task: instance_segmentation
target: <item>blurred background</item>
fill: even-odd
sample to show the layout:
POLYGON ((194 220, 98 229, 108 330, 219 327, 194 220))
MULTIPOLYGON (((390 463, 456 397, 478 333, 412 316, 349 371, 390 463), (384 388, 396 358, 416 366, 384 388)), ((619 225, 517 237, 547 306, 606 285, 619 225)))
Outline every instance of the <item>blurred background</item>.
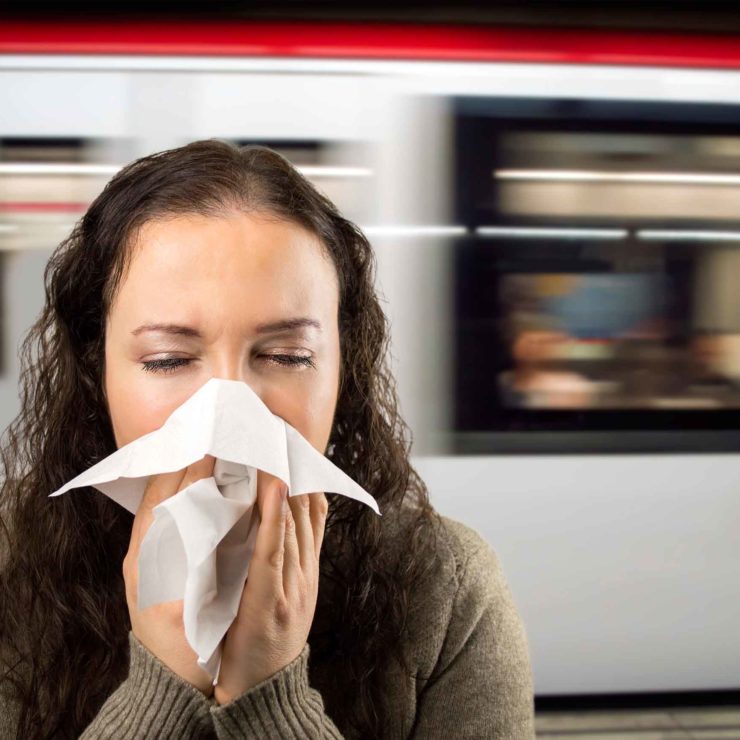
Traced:
POLYGON ((740 738, 740 189, 740 15, 677 3, 640 8, 628 4, 444 3, 260 3, 213 6, 208 13, 145 12, 132 6, 116 14, 79 6, 56 16, 9 4, 0 13, 0 424, 5 428, 19 411, 17 347, 43 304, 43 270, 52 251, 119 167, 139 156, 202 138, 268 144, 285 155, 366 232, 377 252, 379 291, 392 326, 392 359, 404 416, 414 432, 413 457, 437 509, 480 530, 499 555, 529 636, 537 698, 538 735, 550 737, 740 738))

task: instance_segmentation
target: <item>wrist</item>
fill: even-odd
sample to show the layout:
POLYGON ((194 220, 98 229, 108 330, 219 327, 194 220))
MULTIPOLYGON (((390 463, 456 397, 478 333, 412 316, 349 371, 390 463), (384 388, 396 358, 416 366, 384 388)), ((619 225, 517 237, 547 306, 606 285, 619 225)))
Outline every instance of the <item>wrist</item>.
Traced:
POLYGON ((132 628, 131 632, 138 642, 145 648, 173 673, 196 689, 207 698, 212 698, 214 690, 213 681, 206 671, 197 664, 197 656, 188 647, 188 655, 183 655, 181 650, 171 646, 167 646, 163 649, 161 645, 152 644, 147 635, 140 635, 132 628))
MULTIPOLYGON (((212 698, 218 706, 227 704, 248 693, 258 692, 260 688, 272 682, 284 679, 296 672, 307 659, 309 647, 306 642, 302 649, 292 660, 280 667, 271 671, 266 671, 259 675, 255 674, 249 675, 241 674, 238 684, 226 680, 216 684, 212 698)), ((221 674, 223 677, 224 673, 222 664, 221 674)))
POLYGON ((230 703, 239 696, 246 693, 264 681, 268 679, 252 680, 247 679, 241 682, 238 688, 227 684, 218 684, 214 687, 212 697, 217 705, 222 705, 230 703))

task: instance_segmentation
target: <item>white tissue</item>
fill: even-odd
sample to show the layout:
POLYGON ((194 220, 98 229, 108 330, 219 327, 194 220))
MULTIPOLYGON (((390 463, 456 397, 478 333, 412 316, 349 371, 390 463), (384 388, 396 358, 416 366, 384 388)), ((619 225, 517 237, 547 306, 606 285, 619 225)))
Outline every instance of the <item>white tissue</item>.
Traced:
POLYGON ((135 515, 151 475, 180 470, 202 459, 208 453, 216 458, 212 477, 199 480, 152 508, 154 519, 141 542, 138 563, 138 605, 140 609, 165 601, 182 599, 185 636, 198 657, 198 663, 217 683, 221 660, 221 642, 237 613, 256 539, 259 517, 256 502, 257 468, 271 474, 286 482, 290 496, 317 492, 338 493, 363 502, 380 515, 375 499, 316 449, 297 430, 280 417, 273 414, 247 383, 212 377, 168 417, 162 427, 127 444, 50 494, 54 497, 74 488, 93 486, 135 515))

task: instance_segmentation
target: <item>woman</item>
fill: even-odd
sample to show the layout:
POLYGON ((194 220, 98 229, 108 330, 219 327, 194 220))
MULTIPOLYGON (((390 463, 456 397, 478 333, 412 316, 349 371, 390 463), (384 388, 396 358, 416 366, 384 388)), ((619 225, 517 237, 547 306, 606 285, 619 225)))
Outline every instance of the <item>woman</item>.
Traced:
POLYGON ((45 274, 46 306, 22 346, 21 414, 6 431, 2 500, 4 529, 0 613, 2 737, 380 737, 533 737, 532 687, 526 636, 496 556, 475 531, 433 512, 423 483, 408 462, 410 446, 386 363, 388 327, 374 291, 374 258, 368 241, 282 157, 263 147, 238 148, 212 139, 142 158, 117 173, 50 260, 45 274), (181 600, 138 610, 136 602, 137 551, 157 503, 212 472, 214 459, 207 457, 183 471, 151 477, 136 518, 95 489, 49 499, 48 494, 119 447, 155 429, 211 376, 246 381, 266 404, 376 498, 383 516, 352 500, 318 493, 284 499, 280 480, 260 473, 257 500, 263 519, 238 615, 226 636, 218 685, 211 686, 184 637, 181 600))

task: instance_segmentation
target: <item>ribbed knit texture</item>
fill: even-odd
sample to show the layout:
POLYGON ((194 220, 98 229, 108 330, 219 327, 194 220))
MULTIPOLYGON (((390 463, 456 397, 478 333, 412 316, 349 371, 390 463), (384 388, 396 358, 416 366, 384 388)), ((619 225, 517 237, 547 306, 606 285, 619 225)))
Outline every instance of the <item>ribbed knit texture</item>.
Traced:
POLYGON ((93 722, 81 735, 81 739, 106 738, 174 738, 199 737, 209 730, 212 724, 209 711, 210 705, 204 694, 157 659, 133 634, 129 631, 130 660, 128 677, 107 700, 93 722))
POLYGON ((264 681, 231 702, 222 706, 215 705, 210 709, 218 739, 235 740, 239 738, 342 738, 341 734, 325 713, 321 695, 309 686, 307 668, 310 649, 306 644, 300 656, 273 677, 264 681))
MULTIPOLYGON (((440 558, 433 577, 412 595, 407 651, 411 661, 412 674, 391 673, 386 680, 391 707, 386 738, 433 738, 490 738, 496 740, 532 740, 534 736, 533 688, 527 637, 497 556, 476 531, 444 516, 444 536, 439 544, 440 558)), ((348 728, 338 730, 330 716, 329 676, 340 668, 327 661, 312 669, 308 644, 297 658, 274 675, 221 707, 173 672, 129 633, 130 663, 128 678, 112 693, 81 737, 87 740, 102 738, 220 738, 301 739, 354 737, 348 728)), ((0 738, 15 738, 16 709, 5 699, 0 697, 0 738)), ((388 550, 404 546, 403 539, 390 535, 388 550)))

